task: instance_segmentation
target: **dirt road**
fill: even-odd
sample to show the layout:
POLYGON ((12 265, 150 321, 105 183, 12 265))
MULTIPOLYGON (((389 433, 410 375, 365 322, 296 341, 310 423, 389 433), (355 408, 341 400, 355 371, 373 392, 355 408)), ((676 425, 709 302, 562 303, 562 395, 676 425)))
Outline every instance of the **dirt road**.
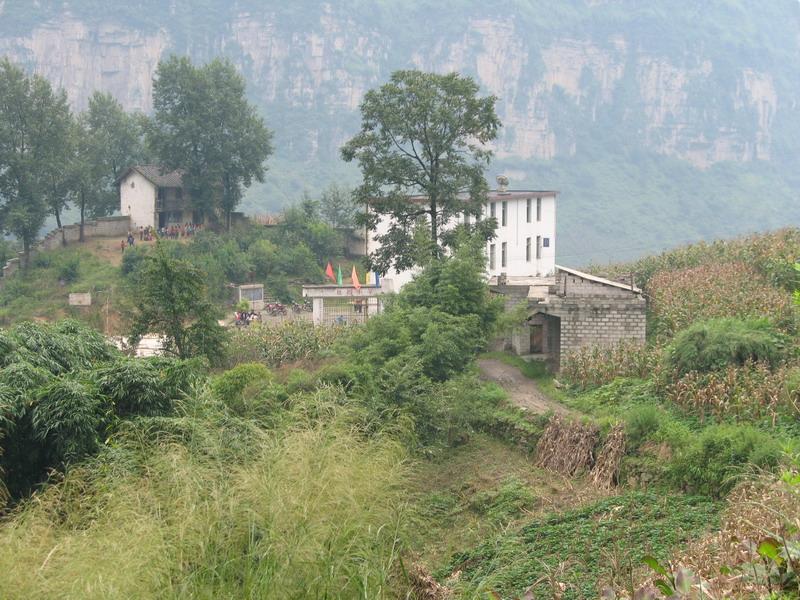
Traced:
POLYGON ((526 377, 515 367, 506 364, 496 359, 479 359, 478 364, 483 379, 497 383, 508 393, 510 402, 533 413, 539 414, 551 411, 557 414, 568 414, 570 410, 548 397, 539 389, 534 381, 526 377))

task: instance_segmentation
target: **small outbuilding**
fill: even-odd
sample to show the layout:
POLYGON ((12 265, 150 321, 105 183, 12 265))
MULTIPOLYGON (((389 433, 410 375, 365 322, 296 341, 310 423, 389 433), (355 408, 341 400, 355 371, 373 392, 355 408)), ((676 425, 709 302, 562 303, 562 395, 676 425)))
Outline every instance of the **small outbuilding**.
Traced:
POLYGON ((492 291, 505 297, 507 307, 511 308, 523 303, 527 304, 525 323, 516 328, 505 342, 506 346, 518 354, 546 360, 557 370, 564 354, 590 346, 610 346, 624 340, 644 343, 646 334, 646 302, 641 290, 630 282, 614 281, 566 267, 556 265, 554 277, 493 278, 490 282, 492 291))
POLYGON ((312 317, 314 325, 349 324, 365 323, 370 318, 383 312, 383 296, 393 291, 391 283, 383 279, 379 285, 363 285, 359 286, 330 284, 312 285, 304 285, 302 289, 302 296, 311 300, 312 304, 312 317))

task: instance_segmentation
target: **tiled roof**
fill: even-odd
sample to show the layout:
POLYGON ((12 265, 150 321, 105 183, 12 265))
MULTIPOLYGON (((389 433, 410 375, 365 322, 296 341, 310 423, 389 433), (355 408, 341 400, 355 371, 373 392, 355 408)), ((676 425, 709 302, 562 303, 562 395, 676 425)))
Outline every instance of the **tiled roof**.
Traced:
POLYGON ((162 168, 158 165, 136 165, 129 168, 118 178, 118 182, 128 176, 131 171, 136 171, 151 182, 158 187, 173 188, 178 188, 182 187, 182 178, 184 171, 179 169, 167 172, 162 172, 162 168))

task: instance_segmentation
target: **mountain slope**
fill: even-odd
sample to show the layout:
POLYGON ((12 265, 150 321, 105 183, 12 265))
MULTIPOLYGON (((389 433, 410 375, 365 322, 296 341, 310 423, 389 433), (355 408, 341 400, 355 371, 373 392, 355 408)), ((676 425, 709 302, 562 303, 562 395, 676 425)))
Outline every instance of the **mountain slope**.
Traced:
POLYGON ((776 0, 765 5, 754 0, 717 0, 701 3, 642 3, 635 0, 509 0, 477 4, 464 0, 373 3, 362 0, 277 2, 206 0, 83 1, 79 2, 6 0, 0 4, 0 51, 64 86, 77 109, 83 107, 93 89, 109 90, 132 110, 150 109, 151 78, 159 57, 178 51, 202 60, 219 53, 232 58, 250 83, 249 92, 276 133, 276 151, 268 183, 250 192, 244 208, 263 211, 297 199, 304 189, 314 192, 336 178, 353 183, 358 175, 338 159, 338 148, 358 127, 358 104, 365 91, 384 82, 393 69, 458 70, 474 76, 486 92, 496 94, 504 126, 489 177, 505 171, 515 186, 562 189, 558 247, 560 259, 574 264, 624 258, 677 243, 779 226, 800 218, 796 192, 800 170, 800 82, 793 68, 800 56, 800 5, 794 0, 776 0))

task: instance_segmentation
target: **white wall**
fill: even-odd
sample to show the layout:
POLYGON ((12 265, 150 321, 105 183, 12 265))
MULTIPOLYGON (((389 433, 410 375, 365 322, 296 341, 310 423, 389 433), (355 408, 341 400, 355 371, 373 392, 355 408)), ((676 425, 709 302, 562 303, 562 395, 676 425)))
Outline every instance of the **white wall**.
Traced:
MULTIPOLYGON (((519 198, 504 200, 507 204, 507 213, 506 226, 502 226, 502 195, 496 202, 496 217, 498 224, 496 231, 496 238, 487 244, 487 259, 491 255, 491 245, 495 246, 495 257, 494 268, 487 260, 487 272, 490 277, 505 273, 508 277, 523 276, 549 276, 555 271, 555 255, 556 211, 555 196, 539 196, 541 200, 541 220, 537 221, 536 196, 531 195, 531 222, 527 223, 527 198, 519 198), (502 244, 506 243, 506 266, 502 264, 502 244), (531 242, 530 261, 527 260, 527 241, 529 237, 531 242), (537 236, 539 240, 539 260, 536 253, 537 236)), ((485 214, 490 214, 489 208, 485 208, 485 214)))
MULTIPOLYGON (((490 195, 496 206, 496 217, 498 225, 495 239, 486 245, 487 265, 487 276, 495 276, 504 273, 509 277, 526 276, 550 276, 555 270, 556 195, 538 195, 534 194, 520 196, 520 192, 514 192, 506 199, 507 205, 506 225, 502 226, 502 194, 494 192, 490 195), (494 268, 490 268, 488 259, 491 245, 495 246, 496 257, 494 268), (531 238, 531 261, 526 261, 526 250, 527 238, 531 238), (541 197, 541 219, 537 221, 536 197, 541 197), (506 267, 502 266, 502 245, 505 241, 507 256, 506 267), (527 223, 527 198, 531 198, 531 222, 527 223), (540 240, 540 259, 536 259, 536 249, 537 235, 540 240), (548 247, 543 246, 547 238, 548 247)), ((367 245, 367 253, 373 252, 381 246, 376 240, 376 236, 388 233, 390 223, 389 219, 382 219, 369 238, 367 245)), ((396 290, 410 281, 417 270, 413 269, 399 273, 393 270, 387 273, 384 278, 392 280, 396 290)), ((488 218, 490 214, 489 203, 484 208, 484 218, 488 218)), ((458 222, 464 222, 462 217, 453 221, 445 228, 450 228, 458 222)))
POLYGON ((156 186, 139 173, 132 170, 129 175, 120 182, 120 210, 122 215, 131 217, 131 231, 138 231, 139 227, 157 226, 155 208, 157 190, 156 186))

